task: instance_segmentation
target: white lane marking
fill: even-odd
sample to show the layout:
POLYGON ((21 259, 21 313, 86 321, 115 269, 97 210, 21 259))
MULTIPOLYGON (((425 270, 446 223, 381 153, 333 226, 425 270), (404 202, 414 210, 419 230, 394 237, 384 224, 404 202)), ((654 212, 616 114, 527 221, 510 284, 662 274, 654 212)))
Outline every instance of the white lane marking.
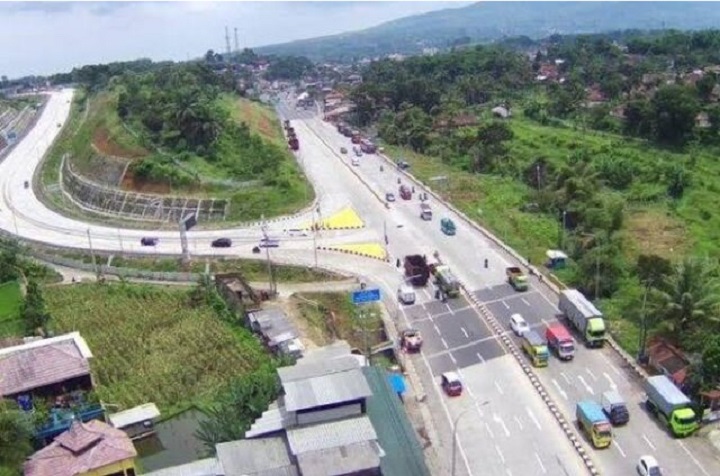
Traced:
POLYGON ((568 396, 566 392, 562 389, 560 385, 557 381, 556 379, 552 379, 553 384, 554 384, 558 391, 562 396, 565 400, 568 400, 568 396))
POLYGON ((529 407, 526 407, 526 410, 528 414, 531 419, 535 424, 539 430, 542 430, 542 428, 539 422, 529 407))
POLYGON ((441 341, 445 348, 449 348, 444 338, 441 337, 441 341))
POLYGON ((626 454, 625 453, 622 449, 618 443, 616 439, 613 439, 612 443, 617 449, 624 458, 626 458, 626 454))
POLYGON ((618 375, 622 377, 623 375, 621 371, 604 355, 603 356, 602 352, 595 353, 605 360, 610 368, 618 375))
POLYGON ((496 444, 495 447, 495 448, 503 464, 505 464, 505 459, 503 454, 500 449, 496 444))
POLYGON ((655 447, 644 433, 642 436, 645 441, 650 447, 653 450, 657 449, 655 447))
POLYGON ((455 358, 452 354, 453 353, 451 353, 446 354, 450 357, 451 361, 455 364, 457 364, 457 362, 455 358))
POLYGON ((561 372, 561 375, 567 383, 567 384, 571 384, 569 377, 563 372, 561 372))
POLYGON ((514 418, 519 427, 520 431, 521 429, 522 431, 523 427, 521 420, 516 416, 514 416, 514 418))
POLYGON ((523 297, 523 298, 520 299, 528 306, 531 306, 529 302, 523 297))
POLYGON ((588 368, 585 368, 586 372, 592 377, 594 381, 597 381, 598 379, 592 371, 588 368))
POLYGON ((509 468, 506 468, 506 473, 508 476, 512 476, 513 474, 509 468))
POLYGON ((479 359, 480 359, 481 363, 485 363, 485 360, 479 352, 477 353, 476 354, 479 359))
POLYGON ((465 337, 465 338, 469 338, 469 334, 468 333, 464 328, 465 327, 460 327, 461 330, 465 337))
POLYGON ((617 386, 608 373, 604 372, 603 374, 609 382, 610 386, 611 389, 616 390, 617 390, 617 386))
POLYGON ((503 419, 497 414, 493 413, 493 421, 494 421, 502 427, 507 437, 510 437, 510 432, 505 423, 503 419))
POLYGON ((587 391, 591 394, 594 395, 594 391, 587 383, 581 375, 578 375, 578 378, 584 386, 587 391))
POLYGON ((501 395, 504 394, 504 393, 501 387, 498 382, 499 381, 495 381, 494 383, 498 391, 501 395))
POLYGON ((495 436, 490 427, 488 422, 485 422, 485 425, 488 432, 491 438, 495 439, 495 436))
MULTIPOLYGON (((440 331, 437 325, 438 324, 433 324, 433 326, 438 335, 441 335, 440 331)), ((431 320, 433 319, 431 318, 430 318, 431 320)))
POLYGON ((510 307, 504 300, 500 302, 507 308, 505 309, 510 309, 510 307))
POLYGON ((695 457, 687 448, 682 441, 676 440, 683 450, 689 455, 691 459, 694 463, 701 471, 705 476, 710 476, 710 475, 699 462, 695 457))
POLYGON ((544 475, 545 473, 546 475, 547 471, 546 468, 545 468, 539 455, 536 451, 535 454, 535 456, 541 469, 544 475))

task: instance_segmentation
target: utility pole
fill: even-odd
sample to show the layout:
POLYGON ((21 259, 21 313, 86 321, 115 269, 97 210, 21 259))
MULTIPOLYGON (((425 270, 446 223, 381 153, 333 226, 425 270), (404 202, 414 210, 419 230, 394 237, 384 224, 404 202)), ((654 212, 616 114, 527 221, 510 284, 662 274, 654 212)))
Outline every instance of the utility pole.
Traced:
POLYGON ((599 295, 600 277, 600 259, 599 252, 596 256, 596 262, 595 283, 595 300, 597 300, 599 295))
POLYGON ((312 224, 313 241, 314 257, 314 269, 317 269, 318 265, 318 259, 317 236, 317 231, 316 211, 319 215, 319 205, 317 209, 313 209, 312 216, 313 217, 312 224))
POLYGON ((87 233, 89 244, 89 248, 91 253, 92 263, 95 270, 96 276, 99 279, 101 275, 100 269, 98 267, 92 243, 91 235, 91 231, 90 228, 87 228, 87 233))
POLYGON ((228 56, 228 58, 231 52, 231 47, 230 40, 229 31, 227 26, 225 26, 225 32, 226 48, 226 52, 228 56))
POLYGON ((237 27, 235 27, 234 30, 234 41, 235 51, 236 53, 239 52, 238 32, 238 31, 237 27))
POLYGON ((645 349, 647 337, 647 325, 646 304, 650 286, 650 281, 648 280, 646 284, 641 313, 641 323, 639 348, 638 357, 638 361, 640 364, 644 364, 646 360, 646 349, 645 349))
POLYGON ((263 214, 261 217, 263 224, 261 228, 263 236, 266 240, 266 244, 265 248, 266 252, 266 257, 268 273, 270 290, 272 294, 276 293, 275 281, 274 278, 272 264, 270 257, 270 253, 269 246, 267 246, 268 235, 267 234, 267 225, 263 214))

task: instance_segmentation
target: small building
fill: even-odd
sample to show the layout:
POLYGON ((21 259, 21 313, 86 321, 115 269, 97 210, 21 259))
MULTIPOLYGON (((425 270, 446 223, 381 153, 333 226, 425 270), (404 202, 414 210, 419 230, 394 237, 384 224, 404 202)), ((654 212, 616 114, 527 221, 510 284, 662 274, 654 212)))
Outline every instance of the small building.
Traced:
POLYGON ((690 361, 681 351, 662 339, 656 339, 649 343, 647 353, 649 357, 649 364, 658 371, 662 373, 672 380, 675 385, 682 388, 688 373, 690 365, 690 361))
POLYGON ((297 329, 285 313, 278 309, 265 309, 267 310, 254 311, 248 313, 248 319, 251 329, 262 336, 265 343, 273 352, 298 358, 302 357, 304 347, 299 338, 300 335, 297 329))
POLYGON ((140 439, 149 436, 155 432, 154 425, 156 420, 160 415, 160 411, 154 403, 146 403, 130 409, 116 413, 108 415, 108 419, 113 427, 123 431, 133 440, 140 439))
POLYGON ((494 107, 491 111, 495 117, 498 117, 504 119, 511 117, 511 112, 506 108, 502 106, 494 107))
POLYGON ((125 433, 97 420, 93 420, 86 423, 78 422, 73 423, 69 430, 61 434, 49 445, 33 454, 24 465, 24 476, 136 476, 134 459, 137 453, 130 439, 125 433))

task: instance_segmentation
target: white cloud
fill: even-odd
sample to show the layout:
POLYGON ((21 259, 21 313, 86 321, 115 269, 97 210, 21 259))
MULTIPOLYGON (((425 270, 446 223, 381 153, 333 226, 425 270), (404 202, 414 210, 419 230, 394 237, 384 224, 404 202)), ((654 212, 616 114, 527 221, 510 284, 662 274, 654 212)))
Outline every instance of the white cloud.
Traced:
POLYGON ((231 45, 235 45, 233 28, 237 27, 240 46, 258 46, 366 28, 395 18, 458 5, 444 2, 166 2, 0 3, 0 74, 16 77, 28 74, 48 74, 69 70, 76 66, 134 59, 142 57, 177 60, 201 56, 208 49, 225 51, 225 26, 230 27, 231 45))

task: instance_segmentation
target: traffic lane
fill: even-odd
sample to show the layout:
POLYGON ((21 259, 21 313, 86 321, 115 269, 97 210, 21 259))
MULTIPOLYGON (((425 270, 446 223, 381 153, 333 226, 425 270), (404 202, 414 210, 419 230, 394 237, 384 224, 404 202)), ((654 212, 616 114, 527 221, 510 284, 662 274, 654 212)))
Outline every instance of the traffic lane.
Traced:
POLYGON ((459 370, 465 386, 465 395, 459 399, 452 399, 447 403, 454 418, 466 411, 458 425, 458 434, 461 441, 471 440, 483 443, 467 455, 471 468, 479 470, 477 474, 548 475, 560 474, 579 475, 587 474, 581 461, 557 424, 549 415, 512 357, 507 356, 482 364, 459 370))

